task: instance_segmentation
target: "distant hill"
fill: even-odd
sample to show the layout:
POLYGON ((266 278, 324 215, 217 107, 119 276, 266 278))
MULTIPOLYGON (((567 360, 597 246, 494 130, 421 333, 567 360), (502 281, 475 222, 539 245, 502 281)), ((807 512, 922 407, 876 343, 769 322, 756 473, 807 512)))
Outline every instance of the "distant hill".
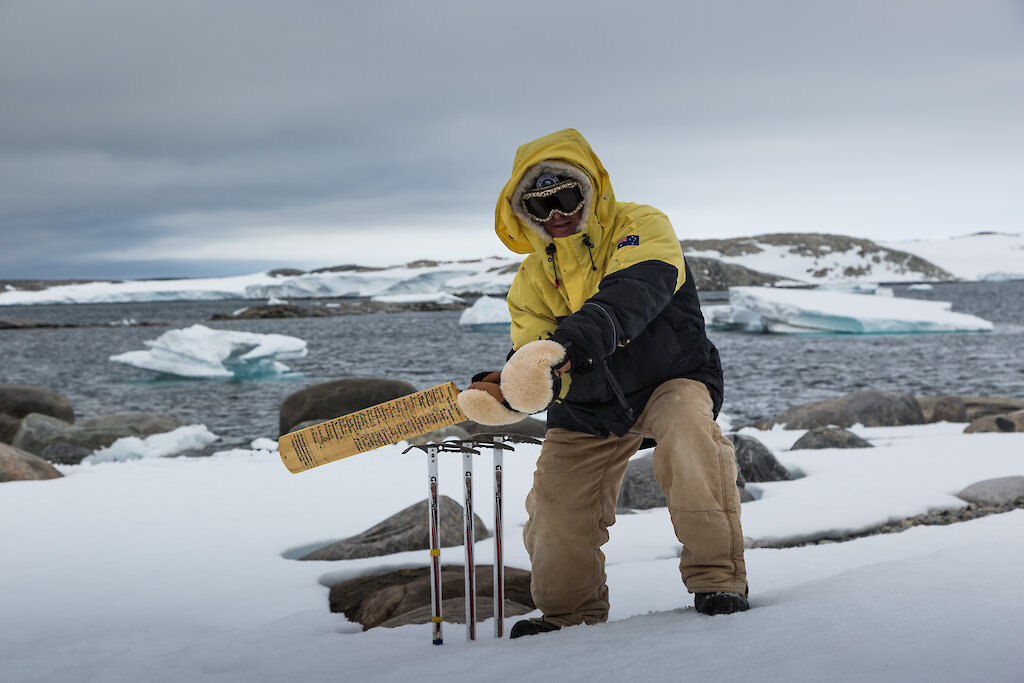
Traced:
MULTIPOLYGON (((782 233, 730 239, 684 240, 680 243, 691 264, 698 258, 716 260, 729 265, 742 267, 763 277, 767 274, 778 278, 811 284, 825 282, 848 281, 896 282, 903 281, 952 281, 958 279, 956 275, 914 254, 878 244, 870 240, 837 235, 809 233, 782 233)), ((734 287, 742 283, 729 281, 734 287)))

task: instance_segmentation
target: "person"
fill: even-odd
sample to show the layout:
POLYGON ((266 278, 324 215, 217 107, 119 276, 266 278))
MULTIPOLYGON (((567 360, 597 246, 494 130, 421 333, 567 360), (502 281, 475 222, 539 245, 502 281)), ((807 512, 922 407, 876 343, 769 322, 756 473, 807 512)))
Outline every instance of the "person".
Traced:
POLYGON ((608 540, 620 486, 629 461, 646 437, 656 441, 653 457, 655 477, 664 492, 676 536, 683 546, 678 568, 698 612, 716 616, 749 608, 734 450, 715 422, 724 395, 720 354, 706 336, 696 289, 669 218, 650 206, 616 201, 607 171, 580 132, 568 128, 518 147, 511 177, 499 196, 495 216, 495 233, 512 252, 526 254, 507 296, 511 317, 512 350, 502 370, 477 374, 458 400, 468 418, 489 425, 511 424, 532 413, 547 410, 546 432, 526 505, 529 517, 523 535, 532 566, 531 593, 543 617, 516 622, 509 634, 512 638, 607 621, 610 601, 601 546, 608 540))

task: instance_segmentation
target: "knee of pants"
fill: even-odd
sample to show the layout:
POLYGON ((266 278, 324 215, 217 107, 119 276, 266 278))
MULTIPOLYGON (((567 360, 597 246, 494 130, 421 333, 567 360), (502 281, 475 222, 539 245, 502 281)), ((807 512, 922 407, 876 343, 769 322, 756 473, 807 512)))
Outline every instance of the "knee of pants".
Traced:
POLYGON ((670 507, 689 509, 721 509, 731 507, 736 503, 732 500, 737 476, 733 446, 719 431, 716 424, 712 423, 713 429, 674 429, 660 441, 654 453, 655 476, 665 493, 670 507))

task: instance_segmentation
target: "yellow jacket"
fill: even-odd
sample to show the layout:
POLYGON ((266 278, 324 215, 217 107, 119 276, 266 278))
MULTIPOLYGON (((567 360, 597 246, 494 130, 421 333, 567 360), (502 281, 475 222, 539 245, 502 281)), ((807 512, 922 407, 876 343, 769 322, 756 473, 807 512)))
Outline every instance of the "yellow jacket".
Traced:
POLYGON ((507 298, 512 319, 511 334, 513 351, 532 341, 551 338, 567 347, 573 370, 565 377, 558 398, 548 410, 548 425, 605 435, 610 431, 621 435, 630 428, 656 387, 671 378, 685 377, 705 382, 712 396, 716 415, 722 401, 722 372, 717 350, 706 337, 696 290, 688 275, 679 241, 666 215, 649 206, 616 201, 607 171, 580 132, 568 128, 520 146, 515 157, 511 178, 500 193, 495 210, 495 231, 511 251, 527 255, 518 270, 507 298), (521 198, 542 172, 578 179, 584 188, 583 224, 573 236, 554 238, 522 209, 521 198))

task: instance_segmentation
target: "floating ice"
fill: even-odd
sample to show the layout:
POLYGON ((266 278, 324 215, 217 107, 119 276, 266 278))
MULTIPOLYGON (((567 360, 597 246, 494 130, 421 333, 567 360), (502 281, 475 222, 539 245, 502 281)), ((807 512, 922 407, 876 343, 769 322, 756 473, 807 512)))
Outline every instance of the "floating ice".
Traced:
POLYGON ((511 317, 506 300, 502 298, 483 296, 476 301, 471 307, 463 311, 459 321, 460 325, 467 326, 473 331, 508 331, 511 321, 511 317))
POLYGON ((440 305, 459 304, 464 303, 464 300, 452 294, 444 292, 428 293, 390 294, 371 297, 371 301, 385 303, 414 304, 418 303, 423 304, 436 304, 440 305))
POLYGON ((967 314, 952 312, 950 302, 921 300, 816 290, 801 290, 747 287, 730 288, 730 304, 734 307, 746 309, 759 315, 764 331, 783 333, 808 333, 819 332, 863 334, 868 333, 900 333, 990 331, 994 328, 991 322, 967 314))
POLYGON ((305 341, 292 336, 213 329, 198 324, 184 329, 168 331, 155 340, 144 342, 150 349, 129 352, 111 356, 110 360, 160 374, 189 378, 231 378, 238 379, 285 375, 289 369, 281 360, 305 357, 307 350, 305 341))

